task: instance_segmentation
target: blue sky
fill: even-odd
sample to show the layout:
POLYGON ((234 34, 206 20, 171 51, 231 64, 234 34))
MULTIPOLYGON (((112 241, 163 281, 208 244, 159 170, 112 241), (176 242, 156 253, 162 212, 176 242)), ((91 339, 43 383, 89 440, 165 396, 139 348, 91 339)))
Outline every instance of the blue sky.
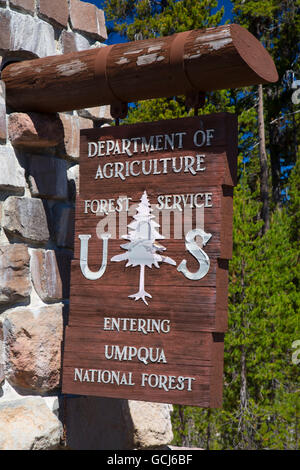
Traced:
MULTIPOLYGON (((219 2, 218 6, 219 8, 223 6, 224 6, 225 10, 225 12, 222 23, 226 21, 231 19, 232 13, 232 4, 230 0, 218 0, 219 2)), ((104 8, 103 7, 104 0, 82 0, 88 3, 96 4, 95 5, 100 8, 104 8)), ((107 42, 107 44, 112 44, 118 42, 122 42, 125 40, 120 38, 119 39, 118 35, 113 35, 107 42)), ((197 1, 202 1, 200 0, 194 0, 197 1)))
POLYGON ((232 8, 233 8, 232 4, 230 0, 219 0, 219 8, 223 6, 224 6, 225 10, 225 14, 223 20, 224 21, 230 20, 232 16, 232 8))

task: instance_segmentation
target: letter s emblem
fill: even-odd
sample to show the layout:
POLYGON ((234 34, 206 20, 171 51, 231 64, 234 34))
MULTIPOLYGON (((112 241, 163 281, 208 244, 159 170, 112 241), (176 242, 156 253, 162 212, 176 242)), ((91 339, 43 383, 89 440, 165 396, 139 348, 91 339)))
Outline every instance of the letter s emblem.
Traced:
POLYGON ((210 239, 212 235, 205 232, 201 229, 195 229, 190 231, 186 235, 186 241, 185 245, 190 254, 196 258, 199 263, 199 269, 194 273, 190 272, 187 268, 187 261, 183 260, 180 264, 177 269, 178 271, 183 273, 185 277, 191 280, 199 280, 203 278, 208 272, 210 267, 210 262, 209 258, 205 252, 199 247, 195 241, 196 236, 201 236, 203 241, 203 246, 205 246, 210 239))

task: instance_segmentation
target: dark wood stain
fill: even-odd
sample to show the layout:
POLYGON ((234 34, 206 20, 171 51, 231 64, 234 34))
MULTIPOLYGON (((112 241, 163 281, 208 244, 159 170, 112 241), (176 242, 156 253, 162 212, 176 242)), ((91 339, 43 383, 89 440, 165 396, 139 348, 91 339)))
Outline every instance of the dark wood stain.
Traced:
MULTIPOLYGON (((227 329, 228 265, 232 250, 232 223, 233 187, 236 181, 237 129, 236 117, 225 112, 221 114, 144 124, 88 130, 81 132, 80 179, 80 193, 77 199, 76 210, 74 258, 72 262, 69 324, 66 331, 63 376, 63 392, 68 393, 127 398, 141 400, 195 405, 205 407, 220 407, 222 402, 222 385, 224 334, 227 329), (125 268, 125 262, 118 263, 110 261, 113 256, 123 252, 119 245, 127 242, 119 234, 118 218, 116 226, 116 238, 108 240, 108 260, 106 272, 100 279, 94 281, 88 280, 82 275, 80 267, 80 245, 79 234, 90 234, 88 264, 91 271, 98 271, 102 262, 102 240, 97 233, 97 224, 104 218, 91 213, 84 214, 84 200, 117 198, 122 195, 133 198, 129 204, 138 203, 145 189, 151 204, 156 203, 158 195, 212 193, 213 206, 204 208, 204 230, 213 235, 204 249, 210 259, 210 269, 205 277, 197 281, 189 280, 173 266, 161 262, 160 268, 145 268, 145 288, 152 296, 147 307, 141 300, 135 301, 127 297, 138 290, 140 266, 125 268), (194 176, 189 173, 128 177, 125 181, 115 178, 94 180, 98 165, 118 161, 150 159, 189 155, 206 154, 206 170, 201 174, 194 176), (124 155, 87 158, 88 143, 100 140, 118 140, 135 137, 168 134, 173 132, 187 132, 184 148, 179 150, 138 153, 131 157, 124 155), (148 333, 129 331, 104 331, 104 321, 106 317, 137 319, 169 320, 170 324, 170 333, 148 333), (125 345, 137 348, 159 348, 164 351, 167 362, 145 364, 136 358, 130 361, 108 360, 104 354, 105 346, 117 345, 121 350, 125 345), (135 386, 98 383, 94 381, 74 381, 74 368, 81 369, 112 370, 127 374, 131 371, 135 386), (141 387, 142 373, 171 376, 182 376, 194 378, 191 391, 174 389, 168 391, 150 386, 141 387), (195 148, 191 137, 199 128, 215 130, 213 143, 210 147, 195 148)), ((170 235, 159 242, 166 248, 165 255, 172 257, 178 266, 183 259, 187 260, 188 269, 194 273, 200 264, 186 250, 184 237, 174 240, 174 229, 184 228, 182 220, 175 222, 176 217, 172 215, 170 235)), ((191 229, 196 227, 195 208, 190 217, 191 229)), ((127 224, 133 220, 129 215, 127 224)))

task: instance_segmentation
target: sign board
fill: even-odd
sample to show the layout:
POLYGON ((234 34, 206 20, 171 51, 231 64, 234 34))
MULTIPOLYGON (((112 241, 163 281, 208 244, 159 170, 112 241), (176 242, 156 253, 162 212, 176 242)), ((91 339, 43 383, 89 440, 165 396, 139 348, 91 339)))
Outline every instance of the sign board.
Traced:
POLYGON ((63 369, 63 393, 109 397, 213 407, 222 406, 223 342, 227 324, 228 265, 232 250, 232 199, 236 176, 237 144, 237 124, 235 115, 227 113, 148 123, 85 130, 81 131, 80 170, 80 191, 76 204, 75 237, 75 251, 72 263, 69 323, 66 329, 63 369))

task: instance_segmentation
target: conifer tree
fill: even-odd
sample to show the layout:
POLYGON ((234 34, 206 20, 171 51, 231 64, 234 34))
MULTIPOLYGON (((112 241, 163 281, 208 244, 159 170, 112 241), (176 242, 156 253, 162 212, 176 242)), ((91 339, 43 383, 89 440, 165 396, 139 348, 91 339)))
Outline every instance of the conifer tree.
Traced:
MULTIPOLYGON (((224 12, 224 8, 218 9, 218 0, 197 1, 193 0, 182 0, 178 1, 170 0, 157 1, 153 0, 105 0, 104 5, 107 19, 113 21, 111 32, 117 32, 130 41, 171 35, 175 33, 195 29, 201 29, 220 25, 224 12)), ((192 114, 194 110, 187 110, 185 106, 185 97, 181 96, 162 98, 142 101, 130 107, 126 123, 143 122, 184 117, 192 114)), ((203 110, 204 114, 216 111, 224 111, 230 104, 230 93, 225 90, 207 94, 207 104, 203 110)))
MULTIPOLYGON (((225 339, 223 408, 219 410, 206 410, 193 407, 175 406, 172 418, 175 444, 215 449, 299 449, 299 367, 292 363, 292 342, 300 338, 299 323, 299 224, 300 202, 299 140, 300 118, 297 105, 291 100, 293 91, 288 72, 292 74, 293 80, 300 80, 299 40, 300 28, 300 0, 232 0, 234 7, 234 21, 249 29, 266 47, 273 57, 281 79, 274 85, 264 85, 264 115, 266 135, 266 159, 270 169, 269 188, 269 230, 263 233, 261 216, 262 206, 257 105, 258 101, 257 87, 248 87, 241 90, 224 90, 207 94, 205 106, 201 110, 201 114, 223 111, 236 112, 239 118, 239 131, 238 184, 234 191, 234 233, 233 258, 230 263, 229 298, 229 324, 225 339)), ((148 1, 110 0, 107 4, 107 11, 117 30, 129 40, 172 34, 176 32, 219 25, 223 13, 222 9, 212 14, 218 2, 207 0, 198 2, 185 0, 148 1)), ((182 117, 189 115, 184 104, 184 96, 143 101, 131 108, 126 122, 149 121, 182 117)))
POLYGON ((146 191, 144 191, 140 203, 137 208, 137 213, 134 217, 135 220, 128 225, 130 231, 128 235, 124 235, 121 237, 130 241, 120 246, 128 252, 115 256, 110 260, 117 262, 127 260, 126 267, 133 266, 131 267, 140 266, 140 270, 139 291, 135 294, 128 296, 137 300, 142 299, 147 306, 148 304, 145 297, 153 298, 145 289, 144 285, 145 279, 145 266, 152 268, 153 264, 157 268, 159 268, 159 262, 164 262, 169 264, 176 265, 176 262, 169 257, 164 256, 159 253, 166 251, 164 247, 155 241, 166 238, 160 234, 157 229, 160 225, 153 220, 152 209, 146 191))
MULTIPOLYGON (((231 0, 234 7, 234 21, 245 27, 264 44, 268 51, 272 56, 275 62, 279 76, 279 80, 273 84, 264 85, 264 94, 266 139, 270 161, 273 205, 282 203, 285 188, 289 174, 299 155, 299 124, 297 110, 291 98, 293 92, 292 85, 293 81, 300 80, 300 49, 299 45, 300 29, 300 0, 231 0)), ((252 88, 251 93, 255 100, 256 90, 252 88)))

